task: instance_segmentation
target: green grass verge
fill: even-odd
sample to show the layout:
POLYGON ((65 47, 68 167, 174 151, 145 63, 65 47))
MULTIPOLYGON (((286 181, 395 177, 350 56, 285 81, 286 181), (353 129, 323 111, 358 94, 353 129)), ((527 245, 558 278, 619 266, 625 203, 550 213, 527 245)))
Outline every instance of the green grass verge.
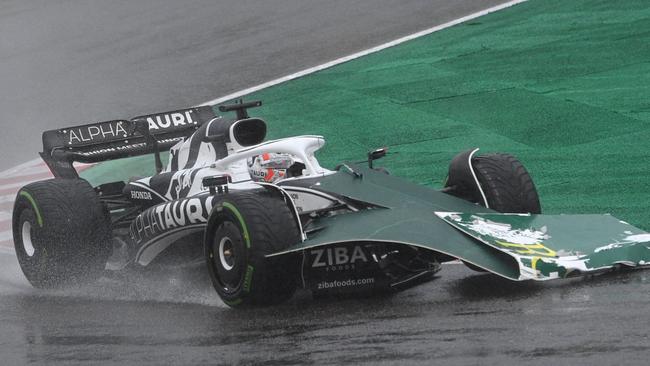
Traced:
POLYGON ((329 142, 319 155, 324 166, 333 166, 340 161, 362 159, 368 150, 387 145, 393 154, 381 161, 392 173, 422 184, 439 187, 445 177, 448 162, 458 151, 480 146, 483 152, 503 151, 517 155, 535 179, 545 213, 610 213, 645 229, 650 229, 649 194, 650 190, 649 148, 650 124, 650 8, 645 0, 619 2, 588 0, 533 0, 324 71, 251 94, 247 99, 262 99, 265 105, 253 113, 268 120, 271 138, 302 134, 323 134, 329 142))

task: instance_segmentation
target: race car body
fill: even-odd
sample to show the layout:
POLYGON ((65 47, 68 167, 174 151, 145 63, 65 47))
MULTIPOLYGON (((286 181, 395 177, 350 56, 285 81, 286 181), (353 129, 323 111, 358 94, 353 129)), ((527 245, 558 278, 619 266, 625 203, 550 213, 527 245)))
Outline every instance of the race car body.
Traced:
POLYGON ((219 107, 221 111, 236 111, 234 120, 215 115, 209 106, 44 132, 42 156, 57 178, 28 185, 18 193, 13 218, 16 252, 25 276, 37 287, 61 286, 87 281, 110 271, 171 264, 204 262, 217 293, 228 306, 271 304, 287 300, 299 286, 320 294, 361 293, 400 290, 426 281, 441 269, 440 263, 459 259, 475 270, 487 271, 512 280, 545 280, 606 271, 621 267, 644 267, 650 260, 650 234, 608 215, 542 215, 536 189, 527 171, 513 156, 505 154, 476 155, 478 148, 458 154, 450 164, 448 181, 442 190, 435 190, 389 175, 384 169, 373 167, 373 162, 386 154, 385 148, 368 153, 367 166, 346 162, 331 170, 322 167, 314 155, 326 142, 322 136, 299 136, 264 142, 267 124, 259 118, 249 118, 246 109, 262 104, 257 102, 219 107), (73 162, 96 162, 153 153, 158 174, 148 177, 130 177, 93 187, 77 176, 73 162), (160 149, 169 149, 169 161, 163 169, 160 149))

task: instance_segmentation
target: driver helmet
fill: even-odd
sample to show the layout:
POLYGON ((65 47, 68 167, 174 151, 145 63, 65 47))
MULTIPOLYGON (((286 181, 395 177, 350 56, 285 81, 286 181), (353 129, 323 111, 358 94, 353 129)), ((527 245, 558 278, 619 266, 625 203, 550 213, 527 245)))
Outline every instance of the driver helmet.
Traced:
POLYGON ((273 183, 282 179, 301 175, 305 165, 297 158, 289 154, 283 153, 265 153, 260 155, 254 156, 247 161, 249 173, 253 181, 273 183))

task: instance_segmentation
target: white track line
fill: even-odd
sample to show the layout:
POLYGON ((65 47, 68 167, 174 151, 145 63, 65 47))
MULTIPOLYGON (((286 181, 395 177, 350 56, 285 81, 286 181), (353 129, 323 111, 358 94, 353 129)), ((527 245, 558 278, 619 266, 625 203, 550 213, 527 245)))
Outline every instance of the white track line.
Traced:
POLYGON ((529 0, 513 0, 454 20, 431 28, 426 29, 421 31, 353 54, 313 67, 255 86, 242 90, 203 103, 198 106, 212 105, 219 104, 284 82, 301 77, 344 63, 406 42, 453 26, 512 6, 528 1, 529 0))

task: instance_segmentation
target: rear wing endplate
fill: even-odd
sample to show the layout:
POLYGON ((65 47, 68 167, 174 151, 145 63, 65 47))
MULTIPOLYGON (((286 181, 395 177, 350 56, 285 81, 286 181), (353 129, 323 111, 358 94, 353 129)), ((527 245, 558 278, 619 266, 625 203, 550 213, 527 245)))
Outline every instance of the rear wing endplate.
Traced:
POLYGON ((60 129, 45 131, 42 136, 43 142, 43 150, 40 154, 52 172, 55 177, 70 178, 79 177, 73 166, 73 162, 92 163, 128 157, 154 153, 156 158, 157 171, 162 168, 159 156, 160 150, 168 149, 179 141, 188 137, 202 125, 208 122, 216 117, 211 106, 198 107, 135 117, 130 120, 113 120, 60 129))

